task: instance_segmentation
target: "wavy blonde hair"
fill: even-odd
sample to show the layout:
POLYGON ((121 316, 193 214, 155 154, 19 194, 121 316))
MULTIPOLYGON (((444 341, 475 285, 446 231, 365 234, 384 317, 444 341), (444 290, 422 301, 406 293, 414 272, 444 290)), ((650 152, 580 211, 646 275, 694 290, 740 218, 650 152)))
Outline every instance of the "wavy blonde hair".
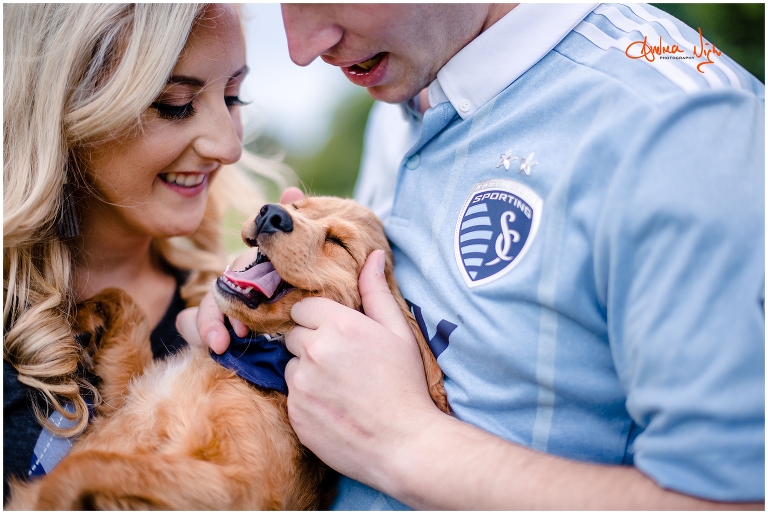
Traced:
MULTIPOLYGON (((70 429, 51 427, 43 407, 33 404, 40 423, 63 437, 78 434, 87 426, 88 410, 84 395, 89 394, 98 402, 98 393, 83 376, 85 355, 70 331, 76 296, 72 290, 73 260, 69 245, 57 235, 56 221, 64 207, 64 183, 82 183, 83 165, 77 160, 78 148, 97 142, 116 139, 139 127, 141 116, 162 91, 194 26, 206 6, 187 4, 4 4, 4 14, 4 233, 4 359, 15 367, 20 382, 40 391, 50 405, 76 424, 70 429), (63 408, 66 404, 74 406, 74 415, 63 408)), ((210 281, 223 269, 226 259, 221 240, 221 223, 225 207, 243 191, 243 177, 227 166, 212 185, 203 223, 188 237, 156 240, 152 247, 171 265, 191 272, 181 292, 189 305, 196 305, 208 289, 210 281)), ((248 154, 251 167, 277 180, 285 175, 286 169, 277 163, 248 154)), ((250 202, 238 205, 247 209, 262 200, 251 187, 250 202)))

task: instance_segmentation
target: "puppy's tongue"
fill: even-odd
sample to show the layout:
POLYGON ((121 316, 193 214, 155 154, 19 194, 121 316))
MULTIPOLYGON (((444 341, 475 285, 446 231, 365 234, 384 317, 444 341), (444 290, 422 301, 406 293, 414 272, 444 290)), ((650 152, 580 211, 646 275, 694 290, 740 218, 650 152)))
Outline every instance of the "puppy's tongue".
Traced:
POLYGON ((273 266, 271 262, 263 262, 243 271, 236 271, 228 269, 223 273, 225 277, 239 286, 243 288, 252 287, 257 289, 263 293, 266 297, 271 298, 282 279, 273 266))

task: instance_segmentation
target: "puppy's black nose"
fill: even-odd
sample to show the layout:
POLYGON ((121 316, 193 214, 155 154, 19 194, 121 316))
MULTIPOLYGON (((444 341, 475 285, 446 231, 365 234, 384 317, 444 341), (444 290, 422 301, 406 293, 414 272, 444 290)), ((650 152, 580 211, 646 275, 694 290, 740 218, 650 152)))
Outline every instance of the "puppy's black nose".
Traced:
POLYGON ((255 220, 256 226, 256 231, 257 235, 261 233, 268 233, 283 232, 288 233, 293 230, 293 222, 288 212, 282 206, 275 204, 268 204, 263 206, 255 220))

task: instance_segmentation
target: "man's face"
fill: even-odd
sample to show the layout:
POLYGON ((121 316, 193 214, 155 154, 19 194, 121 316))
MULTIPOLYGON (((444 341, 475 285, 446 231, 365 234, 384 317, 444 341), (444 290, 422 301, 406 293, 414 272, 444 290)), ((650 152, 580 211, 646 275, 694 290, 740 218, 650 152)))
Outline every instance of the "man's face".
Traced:
POLYGON ((442 66, 454 55, 482 31, 488 12, 488 6, 483 4, 283 4, 282 11, 291 59, 300 66, 306 66, 319 56, 327 63, 339 67, 352 82, 367 89, 373 98, 392 103, 405 101, 413 97, 433 80, 442 66))

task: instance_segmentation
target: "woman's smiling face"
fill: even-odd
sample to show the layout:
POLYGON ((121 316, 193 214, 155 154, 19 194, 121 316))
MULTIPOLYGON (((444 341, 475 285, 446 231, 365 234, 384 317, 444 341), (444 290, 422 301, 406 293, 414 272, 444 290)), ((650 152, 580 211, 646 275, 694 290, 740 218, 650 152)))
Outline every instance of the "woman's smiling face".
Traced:
POLYGON ((87 223, 106 223, 118 233, 164 237, 191 234, 202 221, 211 182, 221 165, 235 163, 242 153, 242 126, 240 118, 240 86, 247 72, 244 42, 239 16, 232 5, 210 5, 205 11, 202 20, 196 24, 163 91, 144 115, 141 128, 128 136, 91 148, 87 157, 89 182, 98 192, 98 199, 91 201, 86 213, 87 223))

